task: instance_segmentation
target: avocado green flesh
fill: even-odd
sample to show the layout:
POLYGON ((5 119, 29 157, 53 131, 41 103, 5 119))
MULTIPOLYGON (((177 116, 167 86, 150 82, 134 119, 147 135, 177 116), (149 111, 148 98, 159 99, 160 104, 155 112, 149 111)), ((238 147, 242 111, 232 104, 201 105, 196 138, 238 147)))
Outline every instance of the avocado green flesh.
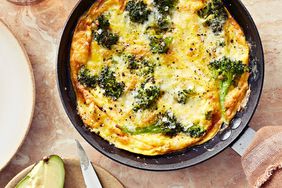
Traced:
POLYGON ((44 159, 38 162, 26 176, 17 184, 16 188, 63 188, 64 186, 65 172, 63 160, 58 156, 57 155, 53 155, 45 159, 44 159))

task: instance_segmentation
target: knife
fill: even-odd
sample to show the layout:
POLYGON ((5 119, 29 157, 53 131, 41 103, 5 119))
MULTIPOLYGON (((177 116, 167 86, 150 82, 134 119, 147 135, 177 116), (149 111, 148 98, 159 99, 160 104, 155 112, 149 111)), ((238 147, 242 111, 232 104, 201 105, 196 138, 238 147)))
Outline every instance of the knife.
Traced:
POLYGON ((84 180, 87 188, 102 188, 102 186, 94 168, 93 167, 87 156, 85 151, 81 145, 78 140, 75 139, 75 140, 77 144, 77 148, 78 154, 80 158, 80 164, 84 180))

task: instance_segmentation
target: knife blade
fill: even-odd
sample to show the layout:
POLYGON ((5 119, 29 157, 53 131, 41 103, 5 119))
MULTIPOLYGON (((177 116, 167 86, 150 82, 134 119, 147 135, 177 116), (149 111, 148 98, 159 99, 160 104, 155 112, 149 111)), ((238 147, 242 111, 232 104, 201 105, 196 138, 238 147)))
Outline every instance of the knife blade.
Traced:
POLYGON ((84 180, 87 188, 102 188, 102 186, 96 172, 88 158, 85 151, 81 145, 78 140, 75 140, 77 145, 77 151, 80 158, 80 164, 84 180))

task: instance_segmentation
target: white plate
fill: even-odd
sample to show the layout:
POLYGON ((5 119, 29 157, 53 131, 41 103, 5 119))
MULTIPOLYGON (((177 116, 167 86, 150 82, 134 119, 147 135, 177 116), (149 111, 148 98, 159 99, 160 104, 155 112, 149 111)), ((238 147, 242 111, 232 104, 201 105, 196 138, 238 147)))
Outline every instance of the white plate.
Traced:
POLYGON ((22 143, 29 129, 31 123, 34 107, 35 96, 34 81, 32 70, 28 57, 22 46, 5 24, 0 19, 0 170, 3 169, 15 154, 22 143))

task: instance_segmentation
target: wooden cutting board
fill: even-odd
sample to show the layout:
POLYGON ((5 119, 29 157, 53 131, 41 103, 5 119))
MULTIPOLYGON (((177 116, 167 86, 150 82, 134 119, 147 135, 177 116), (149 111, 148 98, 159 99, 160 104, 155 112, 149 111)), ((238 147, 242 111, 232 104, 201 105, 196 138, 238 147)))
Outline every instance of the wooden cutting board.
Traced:
MULTIPOLYGON (((65 188, 86 188, 82 174, 80 167, 80 164, 78 160, 70 159, 64 159, 65 169, 66 174, 65 175, 65 188)), ((94 165, 94 167, 97 173, 103 187, 104 188, 124 188, 124 186, 112 175, 109 172, 102 168, 96 165, 94 165)), ((28 172, 32 169, 33 165, 31 165, 22 171, 17 175, 7 184, 5 188, 14 188, 21 179, 25 177, 28 172)))

